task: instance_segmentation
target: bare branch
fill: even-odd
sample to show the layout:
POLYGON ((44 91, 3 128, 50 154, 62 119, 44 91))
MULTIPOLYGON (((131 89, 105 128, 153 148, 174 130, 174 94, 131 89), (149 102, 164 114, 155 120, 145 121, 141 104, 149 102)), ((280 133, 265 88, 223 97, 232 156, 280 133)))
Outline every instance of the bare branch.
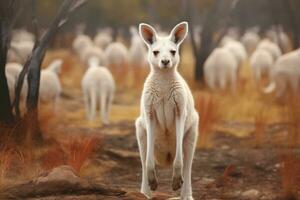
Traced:
POLYGON ((12 108, 10 100, 8 86, 6 77, 5 70, 7 55, 8 46, 10 39, 10 32, 11 34, 10 26, 10 22, 12 18, 12 13, 14 12, 14 8, 15 2, 14 0, 10 1, 9 2, 9 3, 4 1, 0 1, 0 96, 1 100, 0 109, 0 122, 3 123, 8 124, 13 121, 14 118, 12 112, 12 108))
POLYGON ((73 4, 68 11, 65 18, 62 19, 59 25, 59 28, 63 26, 69 19, 69 15, 70 17, 74 11, 75 11, 86 4, 87 0, 75 0, 75 2, 73 2, 73 4))
POLYGON ((73 12, 86 4, 87 0, 76 0, 74 4, 69 10, 69 14, 73 12))
POLYGON ((67 19, 69 15, 86 2, 85 0, 64 0, 50 26, 41 38, 38 44, 36 43, 31 56, 30 56, 25 64, 21 73, 19 77, 16 89, 16 101, 14 104, 16 112, 19 111, 19 107, 20 95, 24 79, 28 71, 28 78, 27 76, 28 84, 27 109, 27 111, 34 110, 37 108, 39 92, 40 71, 40 67, 46 51, 47 46, 52 39, 59 28, 65 23, 65 19, 67 19))
POLYGON ((38 41, 38 22, 36 14, 37 14, 37 10, 35 9, 37 9, 36 0, 32 0, 31 2, 32 6, 31 7, 32 11, 31 15, 32 21, 33 30, 35 37, 35 42, 37 45, 38 41))

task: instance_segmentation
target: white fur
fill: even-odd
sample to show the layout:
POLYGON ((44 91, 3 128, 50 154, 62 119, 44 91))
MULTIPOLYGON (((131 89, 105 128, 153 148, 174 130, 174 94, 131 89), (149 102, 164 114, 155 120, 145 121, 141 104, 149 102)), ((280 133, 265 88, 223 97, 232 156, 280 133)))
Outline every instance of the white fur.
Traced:
POLYGON ((19 42, 11 42, 10 47, 8 51, 7 60, 9 62, 17 62, 22 64, 26 64, 25 63, 27 59, 31 54, 34 46, 34 42, 30 41, 21 41, 19 42))
POLYGON ((52 62, 47 68, 42 70, 41 73, 40 81, 39 98, 41 102, 53 102, 54 108, 56 111, 58 107, 58 103, 60 96, 62 90, 60 80, 58 76, 58 74, 61 70, 62 60, 58 59, 52 62))
POLYGON ((240 31, 238 27, 231 27, 227 30, 227 34, 226 35, 234 39, 234 40, 238 40, 240 37, 240 31))
POLYGON ((14 42, 18 43, 21 42, 25 41, 29 41, 33 43, 35 42, 35 36, 31 33, 24 29, 19 29, 17 30, 13 30, 12 35, 12 37, 11 41, 14 42))
POLYGON ((237 84, 238 68, 238 63, 235 57, 229 49, 223 48, 216 48, 209 56, 204 64, 204 72, 205 80, 209 88, 213 90, 219 89, 223 90, 227 88, 228 85, 230 85, 233 93, 234 92, 236 91, 237 84))
POLYGON ((115 83, 111 73, 106 67, 99 66, 99 62, 97 58, 93 57, 89 59, 89 67, 84 76, 81 83, 82 85, 82 89, 85 103, 87 118, 92 121, 95 117, 97 106, 100 108, 102 121, 105 125, 109 123, 109 113, 111 105, 113 100, 115 89, 115 83))
POLYGON ((89 65, 89 60, 93 57, 97 57, 100 65, 105 66, 107 62, 105 55, 102 49, 94 45, 88 47, 83 51, 81 55, 82 57, 81 59, 83 63, 87 66, 89 65))
POLYGON ((107 46, 111 43, 112 43, 113 40, 111 34, 107 31, 103 31, 99 32, 94 38, 94 41, 95 45, 102 49, 103 50, 105 50, 107 46))
POLYGON ((15 98, 15 82, 14 77, 9 74, 6 74, 6 77, 9 91, 10 101, 12 104, 15 98))
POLYGON ((265 90, 266 93, 270 93, 276 90, 276 97, 278 98, 282 98, 286 93, 288 88, 290 87, 295 95, 299 94, 300 78, 300 49, 291 52, 287 54, 281 56, 276 62, 274 68, 272 68, 271 80, 271 84, 265 90))
POLYGON ((266 35, 271 41, 275 43, 281 47, 282 47, 282 51, 286 53, 287 52, 289 52, 292 48, 291 40, 290 39, 286 32, 285 33, 282 27, 275 28, 277 27, 273 27, 273 28, 267 31, 266 35))
POLYGON ((16 82, 16 80, 17 80, 22 69, 22 65, 18 63, 12 62, 10 63, 6 63, 6 66, 5 71, 7 76, 8 74, 12 76, 16 82))
POLYGON ((247 58, 247 53, 245 48, 241 42, 235 41, 227 41, 223 48, 228 49, 234 56, 237 62, 239 67, 242 67, 244 63, 247 58))
POLYGON ((257 83, 259 83, 262 77, 262 75, 266 74, 268 78, 270 75, 274 61, 272 56, 269 52, 264 49, 257 49, 252 55, 250 59, 250 65, 252 68, 254 79, 257 83))
POLYGON ((18 78, 20 73, 22 69, 22 66, 20 64, 16 63, 7 63, 6 66, 5 71, 8 85, 10 97, 11 102, 13 102, 15 98, 15 89, 18 78))
POLYGON ((188 29, 188 24, 184 22, 177 25, 171 32, 169 36, 165 37, 158 36, 154 28, 146 24, 140 24, 139 31, 142 38, 148 47, 148 59, 151 70, 145 82, 141 100, 141 112, 139 117, 136 121, 136 131, 142 164, 142 168, 143 174, 142 179, 141 192, 151 199, 151 190, 157 189, 157 181, 155 169, 155 164, 160 164, 165 166, 169 166, 173 164, 173 177, 172 186, 174 191, 181 187, 181 200, 192 200, 191 171, 192 164, 198 133, 198 114, 194 107, 194 103, 192 94, 187 84, 177 70, 177 67, 180 61, 179 50, 180 45, 187 35, 188 29))
POLYGON ((279 42, 278 44, 282 47, 283 52, 285 53, 289 52, 292 48, 292 44, 290 39, 288 35, 284 32, 283 31, 279 33, 279 39, 278 43, 279 42))
MULTIPOLYGON (((22 65, 18 63, 7 63, 6 66, 5 71, 8 83, 10 98, 11 102, 13 102, 15 98, 15 90, 16 86, 20 73, 22 69, 22 65)), ((20 98, 21 101, 25 101, 25 100, 27 96, 27 91, 28 87, 26 77, 23 83, 23 86, 21 91, 20 98)))
POLYGON ((138 31, 135 27, 131 27, 130 29, 131 35, 131 45, 129 51, 130 62, 133 67, 142 67, 146 66, 147 62, 147 55, 145 46, 143 42, 138 33, 138 31))
POLYGON ((107 59, 107 64, 110 66, 114 66, 121 67, 128 63, 128 51, 124 44, 118 42, 114 42, 114 43, 109 44, 107 48, 105 50, 105 55, 107 59))
POLYGON ((83 56, 82 54, 86 51, 85 50, 88 48, 93 45, 93 43, 89 36, 81 34, 79 34, 74 40, 72 45, 73 49, 78 56, 79 56, 82 60, 83 56))
POLYGON ((263 49, 269 52, 272 56, 274 61, 278 60, 277 59, 282 53, 278 45, 275 43, 267 39, 262 40, 259 44, 258 43, 257 49, 263 49))
POLYGON ((252 54, 255 50, 260 40, 260 36, 256 33, 252 31, 247 31, 243 36, 241 40, 241 41, 245 47, 246 50, 248 54, 248 56, 251 56, 252 54))
POLYGON ((220 47, 221 45, 222 47, 226 45, 228 43, 234 41, 236 41, 233 37, 226 35, 221 39, 220 43, 220 47))

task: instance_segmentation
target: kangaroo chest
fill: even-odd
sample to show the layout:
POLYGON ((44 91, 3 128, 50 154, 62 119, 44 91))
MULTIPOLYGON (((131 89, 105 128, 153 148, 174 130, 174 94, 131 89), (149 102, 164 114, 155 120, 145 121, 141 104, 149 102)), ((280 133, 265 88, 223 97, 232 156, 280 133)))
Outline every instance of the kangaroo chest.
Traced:
POLYGON ((153 113, 155 121, 155 122, 159 127, 161 129, 166 132, 173 132, 175 129, 175 123, 176 109, 176 105, 174 101, 169 99, 165 97, 160 100, 160 101, 153 105, 153 113))
POLYGON ((176 123, 175 125, 176 116, 180 115, 184 107, 184 92, 182 87, 179 83, 175 82, 169 86, 162 89, 152 89, 146 96, 148 102, 145 109, 153 120, 160 132, 166 133, 170 133, 175 132, 176 123))

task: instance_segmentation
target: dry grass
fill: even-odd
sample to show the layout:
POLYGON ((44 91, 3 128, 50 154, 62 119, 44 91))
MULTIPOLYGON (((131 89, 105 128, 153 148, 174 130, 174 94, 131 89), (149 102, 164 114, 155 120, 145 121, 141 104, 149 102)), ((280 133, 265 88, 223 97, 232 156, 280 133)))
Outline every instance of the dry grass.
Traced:
POLYGON ((67 138, 63 141, 61 141, 57 144, 52 147, 48 148, 41 156, 41 165, 44 170, 50 170, 58 166, 63 165, 68 165, 72 167, 78 174, 80 174, 82 167, 88 163, 87 161, 91 158, 96 146, 100 144, 101 140, 100 138, 90 137, 74 136, 71 138, 67 138))
POLYGON ((254 135, 254 146, 257 147, 261 147, 263 144, 264 134, 266 130, 267 126, 267 119, 265 115, 265 110, 266 109, 262 108, 257 112, 257 115, 255 117, 255 121, 254 126, 255 124, 254 135))
POLYGON ((92 135, 87 136, 83 133, 79 132, 77 133, 66 131, 66 127, 72 126, 70 124, 75 122, 70 119, 70 117, 64 120, 65 116, 62 111, 63 116, 58 117, 57 114, 52 115, 47 109, 42 112, 40 119, 41 123, 41 128, 45 136, 53 145, 44 152, 42 156, 41 163, 42 167, 47 170, 51 169, 60 165, 68 165, 74 168, 75 171, 79 174, 82 167, 85 164, 92 154, 95 147, 101 141, 101 137, 98 136, 97 138, 92 135))
POLYGON ((6 175, 8 171, 11 167, 13 159, 14 155, 15 157, 15 152, 11 149, 5 149, 0 152, 0 186, 4 184, 5 182, 6 175))
POLYGON ((218 105, 217 103, 210 94, 206 95, 204 94, 200 94, 197 98, 196 105, 197 111, 198 111, 200 115, 199 124, 199 138, 198 147, 201 148, 211 148, 213 144, 212 145, 213 130, 214 126, 217 122, 219 120, 218 105))
POLYGON ((270 123, 280 122, 281 118, 281 114, 280 111, 282 107, 274 102, 273 97, 269 96, 263 95, 255 85, 252 79, 251 71, 250 66, 246 63, 240 71, 240 76, 238 84, 238 90, 236 94, 232 94, 229 92, 217 93, 219 92, 214 93, 214 97, 219 103, 219 110, 222 120, 226 121, 245 122, 254 123, 258 110, 258 108, 265 107, 269 107, 265 114, 268 119, 270 123))
POLYGON ((68 139, 70 140, 64 142, 63 146, 67 155, 67 164, 72 167, 79 174, 81 169, 83 166, 91 156, 95 147, 99 142, 99 139, 92 137, 86 137, 84 138, 76 138, 68 139))
POLYGON ((230 185, 232 173, 233 175, 236 169, 236 166, 232 164, 229 164, 225 169, 222 175, 222 176, 219 177, 216 181, 216 185, 219 187, 224 186, 226 186, 230 185))
POLYGON ((281 183, 283 195, 284 199, 291 200, 296 200, 298 195, 298 192, 300 184, 300 165, 299 160, 296 159, 295 154, 294 156, 292 152, 290 152, 286 155, 282 156, 282 167, 280 172, 281 178, 281 183))
POLYGON ((15 146, 13 147, 8 147, 0 151, 0 188, 14 183, 18 181, 20 181, 28 179, 33 177, 39 173, 41 172, 36 162, 35 161, 36 155, 33 149, 29 151, 15 146))
POLYGON ((286 107, 287 111, 286 113, 288 120, 289 124, 288 129, 288 143, 290 147, 294 147, 299 144, 300 134, 300 96, 290 96, 289 100, 286 103, 286 107))
POLYGON ((61 165, 67 164, 66 163, 66 156, 64 151, 58 146, 53 148, 52 148, 45 152, 42 157, 41 161, 41 165, 43 169, 48 170, 50 170, 61 165))

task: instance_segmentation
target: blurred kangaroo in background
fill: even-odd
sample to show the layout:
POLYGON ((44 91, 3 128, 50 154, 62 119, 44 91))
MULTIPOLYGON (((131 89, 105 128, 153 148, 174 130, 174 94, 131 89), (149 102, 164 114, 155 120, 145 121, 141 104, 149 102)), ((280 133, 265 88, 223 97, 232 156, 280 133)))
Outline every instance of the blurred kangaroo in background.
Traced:
POLYGON ((268 87, 264 89, 265 94, 266 93, 271 93, 276 90, 276 98, 280 100, 281 99, 285 96, 288 91, 289 88, 294 96, 299 95, 300 83, 300 49, 298 49, 286 54, 279 57, 271 71, 271 75, 270 76, 271 82, 268 87))
POLYGON ((155 168, 155 164, 169 167, 173 164, 173 171, 172 186, 173 190, 177 190, 181 188, 181 200, 193 200, 192 194, 191 177, 192 164, 198 133, 198 124, 199 118, 194 106, 194 102, 192 94, 187 84, 177 70, 178 65, 180 61, 179 50, 180 45, 186 37, 188 32, 188 26, 187 22, 182 22, 174 27, 170 34, 164 37, 159 37, 153 27, 143 23, 139 25, 139 33, 148 48, 148 61, 150 65, 150 72, 144 84, 141 100, 141 112, 136 121, 136 131, 142 165, 142 179, 141 192, 149 198, 151 198, 151 190, 156 190, 158 185, 155 168))
POLYGON ((101 117, 103 125, 109 124, 109 114, 111 105, 114 97, 115 87, 115 82, 111 73, 106 67, 99 65, 100 61, 98 57, 93 57, 89 59, 89 67, 85 73, 83 77, 81 82, 83 94, 86 110, 86 115, 89 120, 93 120, 95 117, 97 111, 97 107, 100 108, 101 117))

